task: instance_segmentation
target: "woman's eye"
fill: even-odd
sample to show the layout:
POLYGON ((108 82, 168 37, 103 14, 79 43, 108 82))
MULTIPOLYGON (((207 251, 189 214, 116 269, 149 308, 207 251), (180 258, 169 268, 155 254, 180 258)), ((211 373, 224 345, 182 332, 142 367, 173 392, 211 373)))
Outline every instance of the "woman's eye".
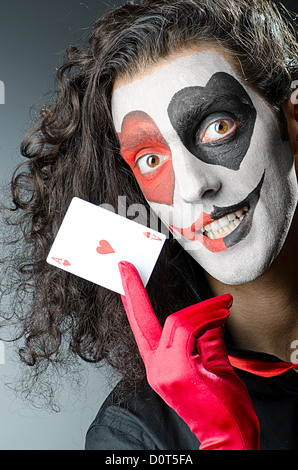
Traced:
POLYGON ((238 123, 234 120, 230 118, 225 118, 223 119, 218 119, 214 121, 205 128, 202 134, 201 139, 202 143, 207 142, 217 141, 229 137, 234 134, 238 127, 238 123))
POLYGON ((167 155, 151 154, 146 154, 138 159, 136 163, 136 165, 139 169, 141 173, 143 175, 151 173, 159 167, 165 160, 169 158, 167 155))

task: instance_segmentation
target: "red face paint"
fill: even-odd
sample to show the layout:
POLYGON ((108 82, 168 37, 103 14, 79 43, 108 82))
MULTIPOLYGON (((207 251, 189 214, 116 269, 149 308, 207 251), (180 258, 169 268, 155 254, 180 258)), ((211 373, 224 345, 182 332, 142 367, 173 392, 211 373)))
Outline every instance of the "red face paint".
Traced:
POLYGON ((171 152, 159 129, 151 117, 146 113, 142 111, 134 111, 129 113, 124 117, 119 138, 121 146, 121 155, 131 168, 145 197, 148 201, 163 204, 172 205, 174 192, 174 176, 171 152), (158 166, 155 170, 148 174, 142 174, 139 169, 136 163, 138 158, 147 154, 159 154, 168 156, 165 161, 158 166))
POLYGON ((203 228, 214 221, 209 214, 202 213, 200 217, 188 228, 180 228, 173 226, 169 226, 170 230, 174 233, 173 230, 177 231, 185 238, 190 241, 198 241, 204 245, 209 251, 214 252, 218 252, 225 251, 227 248, 224 242, 224 238, 216 239, 213 240, 203 235, 203 228))

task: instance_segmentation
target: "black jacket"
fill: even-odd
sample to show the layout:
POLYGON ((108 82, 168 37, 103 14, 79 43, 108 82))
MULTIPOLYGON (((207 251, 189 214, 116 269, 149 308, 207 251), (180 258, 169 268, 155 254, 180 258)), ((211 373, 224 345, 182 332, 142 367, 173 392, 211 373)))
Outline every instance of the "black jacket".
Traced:
MULTIPOLYGON (((148 384, 144 383, 136 395, 132 392, 126 394, 125 398, 119 399, 120 385, 110 394, 102 406, 87 433, 85 450, 156 450, 165 451, 198 450, 200 444, 197 438, 190 430, 184 421, 150 388, 148 384)), ((266 378, 235 369, 236 373, 245 384, 252 399, 261 426, 261 450, 298 450, 298 373, 292 370, 276 377, 266 378)), ((207 293, 200 269, 185 252, 180 252, 173 262, 199 300, 206 297, 207 293)), ((279 361, 274 357, 261 353, 237 349, 230 344, 227 332, 225 332, 227 350, 230 355, 248 358, 257 358, 269 361, 279 361)))

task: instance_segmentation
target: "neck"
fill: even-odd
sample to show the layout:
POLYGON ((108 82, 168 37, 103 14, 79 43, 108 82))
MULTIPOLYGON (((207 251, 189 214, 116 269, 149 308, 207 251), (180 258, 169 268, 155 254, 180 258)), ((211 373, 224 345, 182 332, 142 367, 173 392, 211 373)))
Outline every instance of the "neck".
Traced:
POLYGON ((290 362, 292 354, 298 343, 294 347, 293 341, 298 341, 298 294, 297 290, 298 268, 298 258, 296 249, 298 232, 298 213, 295 218, 283 249, 267 271, 255 281, 236 286, 225 285, 215 279, 208 274, 206 274, 213 295, 218 295, 228 292, 234 297, 233 305, 230 310, 231 314, 227 324, 233 343, 237 347, 248 349, 273 355, 284 361, 290 362))

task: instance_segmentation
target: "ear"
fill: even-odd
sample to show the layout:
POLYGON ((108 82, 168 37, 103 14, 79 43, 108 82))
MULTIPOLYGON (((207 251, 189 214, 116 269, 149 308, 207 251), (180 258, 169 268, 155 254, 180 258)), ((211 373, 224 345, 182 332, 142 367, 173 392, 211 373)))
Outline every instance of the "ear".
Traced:
POLYGON ((298 88, 292 94, 290 98, 283 108, 287 122, 288 126, 288 130, 290 141, 293 151, 294 156, 298 158, 298 88))

